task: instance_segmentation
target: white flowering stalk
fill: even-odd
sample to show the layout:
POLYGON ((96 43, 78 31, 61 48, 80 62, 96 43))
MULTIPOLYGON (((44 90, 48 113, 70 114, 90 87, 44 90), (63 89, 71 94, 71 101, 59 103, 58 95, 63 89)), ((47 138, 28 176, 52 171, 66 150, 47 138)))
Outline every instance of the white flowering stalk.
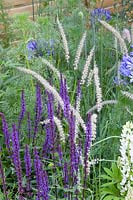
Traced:
POLYGON ((101 105, 102 101, 102 91, 100 86, 100 82, 98 72, 98 68, 96 64, 96 62, 94 62, 94 70, 93 68, 94 75, 94 79, 96 90, 97 105, 97 110, 99 113, 102 107, 102 103, 101 105))
POLYGON ((57 22, 58 26, 62 39, 64 47, 65 53, 65 57, 67 62, 69 62, 69 58, 70 58, 68 44, 65 33, 63 27, 58 18, 57 17, 57 22))
POLYGON ((87 84, 88 88, 92 82, 92 80, 94 73, 92 69, 91 69, 88 76, 87 84))
POLYGON ((118 31, 112 26, 105 21, 101 20, 98 21, 103 25, 103 26, 114 34, 114 35, 119 41, 121 48, 121 50, 123 54, 124 56, 125 54, 128 55, 128 49, 127 48, 124 40, 118 31))
POLYGON ((122 32, 122 37, 123 39, 128 41, 130 43, 131 42, 131 38, 130 31, 126 28, 124 28, 122 32))
MULTIPOLYGON (((65 135, 62 124, 60 119, 55 116, 54 117, 54 121, 56 125, 59 132, 60 138, 60 139, 64 144, 65 142, 65 135)), ((50 123, 50 120, 48 119, 45 120, 40 122, 41 125, 42 123, 42 125, 50 123)))
POLYGON ((131 25, 131 41, 133 44, 133 22, 131 25))
POLYGON ((130 99, 133 100, 133 94, 125 91, 121 91, 121 93, 130 99))
POLYGON ((130 187, 128 190, 127 194, 125 198, 125 200, 132 200, 133 198, 133 187, 130 187))
POLYGON ((42 57, 42 62, 50 68, 58 77, 60 79, 61 76, 59 71, 55 68, 53 64, 52 64, 47 60, 43 58, 42 57))
POLYGON ((126 125, 123 126, 122 135, 121 133, 120 147, 120 151, 121 155, 120 160, 120 168, 122 176, 122 180, 120 184, 121 188, 121 195, 127 196, 125 195, 129 193, 128 192, 131 186, 132 183, 133 185, 133 123, 128 121, 127 123, 126 121, 126 125))
MULTIPOLYGON (((113 104, 117 104, 119 102, 116 100, 108 100, 101 102, 101 104, 102 108, 103 106, 113 104)), ((88 110, 87 114, 88 114, 96 110, 97 108, 98 110, 98 105, 96 105, 94 106, 88 110)))
POLYGON ((82 37, 78 46, 75 58, 74 65, 73 63, 74 67, 74 70, 77 70, 78 69, 78 65, 82 51, 85 41, 87 33, 86 31, 85 31, 82 37))
POLYGON ((92 140, 93 142, 96 138, 96 128, 97 118, 97 114, 92 114, 91 119, 92 133, 92 140))
POLYGON ((94 53, 94 51, 95 47, 93 47, 90 52, 90 53, 87 58, 86 62, 84 66, 83 72, 82 73, 81 82, 82 86, 84 84, 88 74, 90 64, 92 60, 94 53))
MULTIPOLYGON (((44 87, 48 92, 52 93, 55 99, 60 105, 63 110, 64 110, 64 103, 61 97, 55 88, 49 84, 49 82, 40 75, 37 73, 29 69, 24 68, 20 67, 15 68, 18 69, 18 70, 31 75, 39 81, 44 87)), ((80 115, 73 106, 70 105, 70 109, 77 118, 78 121, 82 128, 83 128, 84 132, 86 132, 86 128, 85 123, 81 116, 80 115)))

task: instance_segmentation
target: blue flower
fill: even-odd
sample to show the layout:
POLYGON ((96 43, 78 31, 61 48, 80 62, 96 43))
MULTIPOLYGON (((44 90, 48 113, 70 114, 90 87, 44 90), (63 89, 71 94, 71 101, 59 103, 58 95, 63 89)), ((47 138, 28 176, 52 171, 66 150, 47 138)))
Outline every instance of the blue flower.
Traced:
POLYGON ((47 41, 46 41, 43 39, 33 40, 33 39, 29 41, 28 40, 27 47, 26 45, 28 52, 28 58, 31 59, 35 57, 41 57, 45 55, 49 56, 53 56, 54 55, 54 51, 55 43, 53 39, 51 39, 47 41))
POLYGON ((110 10, 109 10, 102 8, 96 8, 98 9, 94 9, 91 13, 91 19, 92 23, 96 23, 95 22, 96 19, 100 20, 105 19, 103 20, 109 21, 111 19, 110 10))
POLYGON ((132 83, 133 81, 133 56, 132 56, 126 55, 128 56, 123 56, 120 66, 120 74, 124 77, 126 77, 130 79, 130 83, 132 83))
POLYGON ((27 49, 30 50, 34 51, 37 50, 37 42, 35 40, 31 40, 29 41, 28 41, 27 45, 27 49))

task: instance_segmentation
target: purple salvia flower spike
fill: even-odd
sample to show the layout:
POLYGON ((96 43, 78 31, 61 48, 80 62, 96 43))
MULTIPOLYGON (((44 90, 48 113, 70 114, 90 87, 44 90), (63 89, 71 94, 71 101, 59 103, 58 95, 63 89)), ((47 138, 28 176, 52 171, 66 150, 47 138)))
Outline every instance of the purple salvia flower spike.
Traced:
MULTIPOLYGON (((66 188, 67 190, 69 182, 68 171, 68 166, 66 162, 64 163, 63 174, 63 178, 64 182, 63 180, 64 184, 64 188, 66 188)), ((67 193, 65 193, 64 197, 67 198, 67 193)))
POLYGON ((45 140, 43 146, 42 155, 43 157, 47 157, 47 155, 48 155, 50 151, 52 146, 51 143, 51 132, 49 126, 49 124, 46 124, 45 127, 46 135, 45 140))
POLYGON ((25 163, 26 175, 27 182, 26 187, 26 191, 28 192, 28 196, 31 197, 32 196, 31 191, 31 182, 30 184, 31 180, 31 166, 32 168, 31 158, 28 145, 26 145, 25 148, 25 152, 24 159, 25 163))
POLYGON ((42 101, 41 94, 41 90, 39 85, 37 85, 36 88, 36 98, 35 113, 34 128, 33 142, 33 146, 36 138, 36 135, 38 131, 38 128, 42 113, 43 108, 42 107, 42 101))
POLYGON ((36 178, 38 192, 37 195, 37 199, 40 199, 41 200, 41 196, 42 198, 43 199, 47 200, 49 199, 48 194, 48 180, 46 172, 42 169, 42 164, 39 157, 38 152, 36 148, 34 148, 34 166, 36 178))
POLYGON ((62 148, 60 144, 58 144, 57 149, 57 150, 59 157, 59 165, 61 166, 62 161, 63 159, 63 155, 62 148))
POLYGON ((49 134, 50 132, 51 143, 53 151, 54 151, 55 136, 55 132, 54 117, 54 107, 53 102, 54 98, 53 100, 53 95, 47 92, 48 98, 47 108, 48 112, 48 119, 50 120, 49 127, 50 131, 49 134))
POLYGON ((69 119, 70 109, 70 99, 69 98, 67 86, 66 79, 64 79, 64 88, 63 86, 64 90, 63 88, 64 95, 63 93, 64 98, 63 96, 64 104, 64 114, 67 119, 69 119))
POLYGON ((75 116, 74 118, 73 113, 72 111, 69 119, 69 133, 70 149, 70 174, 72 178, 73 182, 72 184, 76 183, 74 182, 75 178, 75 175, 78 169, 78 159, 77 155, 78 155, 76 152, 76 147, 74 137, 75 139, 75 116))
POLYGON ((13 159, 15 168, 18 181, 18 186, 19 200, 23 200, 23 195, 22 197, 23 192, 22 179, 22 170, 21 166, 20 153, 19 154, 20 150, 20 147, 18 134, 17 129, 15 124, 13 124, 12 129, 13 130, 12 133, 12 145, 13 159))
POLYGON ((30 141, 32 128, 31 124, 30 113, 28 111, 27 116, 27 123, 28 135, 29 143, 30 141))
POLYGON ((21 97, 21 109, 18 121, 18 130, 20 134, 21 123, 24 117, 26 111, 26 107, 25 100, 24 90, 22 90, 21 97))
MULTIPOLYGON (((5 177, 3 168, 1 159, 1 155, 0 158, 0 174, 2 182, 3 190, 3 192, 5 196, 5 200, 10 200, 8 198, 8 194, 7 190, 5 177)), ((1 152, 1 146, 0 148, 0 154, 1 152)))
POLYGON ((6 121, 5 117, 3 113, 0 113, 0 116, 2 116, 2 130, 4 134, 6 147, 8 150, 11 155, 10 142, 10 136, 8 128, 8 125, 6 121))

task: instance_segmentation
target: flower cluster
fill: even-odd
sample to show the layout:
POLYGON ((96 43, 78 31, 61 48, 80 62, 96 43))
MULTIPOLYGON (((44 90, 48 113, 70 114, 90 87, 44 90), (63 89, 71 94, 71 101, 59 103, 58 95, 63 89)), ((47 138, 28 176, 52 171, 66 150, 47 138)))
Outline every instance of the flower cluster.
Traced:
POLYGON ((41 57, 45 55, 49 56, 53 56, 54 54, 55 43, 53 39, 51 39, 47 41, 43 40, 45 39, 41 39, 35 40, 36 39, 32 39, 27 42, 28 58, 31 59, 34 57, 41 57))
POLYGON ((109 10, 102 8, 96 8, 98 9, 94 9, 91 13, 91 19, 92 23, 96 23, 95 22, 96 19, 100 20, 105 19, 107 21, 111 20, 110 10, 109 10))
POLYGON ((124 77, 129 78, 130 83, 132 83, 133 81, 133 56, 126 55, 128 56, 123 56, 120 66, 120 74, 124 77))
POLYGON ((133 182, 133 123, 131 122, 127 122, 126 125, 123 126, 123 128, 121 136, 122 137, 120 141, 121 145, 120 146, 120 151, 121 155, 120 160, 120 168, 122 176, 122 180, 120 184, 121 188, 121 194, 125 196, 128 192, 133 182))

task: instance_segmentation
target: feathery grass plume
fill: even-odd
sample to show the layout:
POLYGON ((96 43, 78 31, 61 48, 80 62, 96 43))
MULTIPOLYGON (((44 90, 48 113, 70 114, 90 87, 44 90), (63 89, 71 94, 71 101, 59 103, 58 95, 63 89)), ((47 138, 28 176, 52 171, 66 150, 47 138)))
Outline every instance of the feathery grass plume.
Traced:
POLYGON ((89 87, 92 81, 92 80, 94 73, 92 69, 91 69, 88 75, 87 86, 89 87))
MULTIPOLYGON (((101 102, 101 104, 102 108, 103 106, 113 104, 117 104, 119 102, 116 100, 108 100, 101 102)), ((94 106, 88 110, 87 114, 92 112, 96 110, 97 108, 98 110, 98 105, 96 105, 94 106)))
POLYGON ((133 100, 133 94, 125 91, 121 91, 121 93, 130 99, 133 100))
POLYGON ((101 20, 98 21, 103 25, 103 26, 114 34, 114 35, 119 41, 121 47, 121 51, 123 54, 124 56, 125 54, 128 55, 128 50, 124 40, 118 31, 113 27, 105 21, 101 20))
MULTIPOLYGON (((63 110, 64 110, 64 103, 62 99, 59 94, 54 87, 49 84, 49 82, 40 75, 37 73, 29 69, 24 68, 20 67, 17 67, 16 69, 23 72, 27 74, 30 74, 31 75, 39 81, 44 87, 45 89, 46 87, 46 90, 53 94, 54 97, 57 102, 59 103, 63 110)), ((74 112, 73 113, 76 117, 77 115, 77 119, 81 125, 81 126, 85 132, 86 128, 85 123, 84 121, 80 115, 73 106, 70 105, 70 110, 74 112)))
POLYGON ((96 128, 97 118, 97 114, 93 113, 95 114, 92 114, 91 118, 91 122, 92 126, 91 124, 92 128, 92 140, 93 142, 96 138, 96 128))
POLYGON ((58 18, 57 16, 57 22, 58 26, 62 39, 64 47, 65 53, 65 57, 68 64, 69 61, 69 57, 70 59, 69 52, 68 43, 66 37, 63 27, 58 18))
POLYGON ((94 74, 94 80, 96 89, 96 93, 97 105, 97 110, 99 113, 102 107, 102 103, 101 105, 102 99, 102 91, 100 85, 99 75, 98 72, 98 68, 96 64, 96 61, 94 61, 94 70, 93 68, 94 74))
POLYGON ((74 67, 74 70, 77 70, 78 68, 78 66, 80 58, 82 51, 85 41, 87 33, 86 30, 83 34, 83 35, 78 46, 75 58, 74 65, 73 63, 74 67))
POLYGON ((55 68, 53 64, 52 64, 47 60, 43 58, 41 59, 43 63, 49 67, 57 76, 60 80, 61 77, 60 72, 55 68))
POLYGON ((95 47, 93 45, 93 48, 91 50, 89 55, 88 56, 85 64, 84 67, 82 74, 81 81, 81 85, 83 85, 84 84, 88 74, 88 70, 93 56, 94 54, 95 47))
POLYGON ((122 176, 122 180, 120 184, 121 188, 120 189, 121 195, 125 195, 124 196, 128 193, 128 189, 132 186, 133 178, 133 173, 132 175, 133 167, 133 134, 133 123, 129 121, 123 126, 120 142, 120 153, 121 153, 119 166, 121 171, 122 176))

